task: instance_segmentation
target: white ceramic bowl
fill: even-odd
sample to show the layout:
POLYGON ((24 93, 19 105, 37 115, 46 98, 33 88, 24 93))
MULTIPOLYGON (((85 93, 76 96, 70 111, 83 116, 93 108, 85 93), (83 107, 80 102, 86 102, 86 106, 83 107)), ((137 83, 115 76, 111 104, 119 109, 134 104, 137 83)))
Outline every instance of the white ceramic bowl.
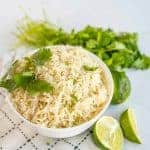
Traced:
MULTIPOLYGON (((101 60, 95 55, 91 53, 86 50, 82 49, 83 50, 87 53, 92 57, 98 61, 100 65, 103 69, 105 73, 106 77, 106 81, 108 86, 109 95, 107 103, 99 113, 94 117, 90 120, 82 124, 78 125, 74 127, 64 128, 52 128, 42 127, 39 125, 33 123, 27 120, 17 112, 10 100, 10 94, 5 90, 1 90, 5 93, 6 97, 6 100, 7 102, 10 106, 12 110, 16 115, 17 116, 27 124, 33 128, 36 129, 39 134, 50 137, 57 138, 65 138, 74 136, 83 132, 92 126, 101 116, 108 107, 111 101, 113 94, 114 84, 113 86, 113 81, 111 73, 109 69, 103 61, 101 60)), ((48 48, 51 48, 53 46, 48 46, 48 48)), ((32 52, 28 53, 31 55, 32 52)))

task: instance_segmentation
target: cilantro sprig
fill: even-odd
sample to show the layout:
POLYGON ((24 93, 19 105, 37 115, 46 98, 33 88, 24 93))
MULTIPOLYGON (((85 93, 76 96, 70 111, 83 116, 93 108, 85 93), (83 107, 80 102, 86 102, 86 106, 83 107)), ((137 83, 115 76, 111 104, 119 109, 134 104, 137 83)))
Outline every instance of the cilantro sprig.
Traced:
POLYGON ((41 48, 43 49, 40 49, 30 57, 26 57, 24 58, 25 62, 24 66, 23 66, 18 70, 19 65, 19 61, 18 60, 13 63, 9 71, 9 73, 2 78, 2 81, 0 81, 0 87, 3 87, 7 89, 11 92, 12 91, 19 87, 23 88, 23 89, 28 91, 30 94, 34 94, 40 92, 52 92, 53 88, 53 87, 51 84, 44 80, 38 79, 35 73, 36 67, 38 65, 42 65, 51 58, 52 54, 50 50, 45 48, 41 48))
POLYGON ((36 65, 42 65, 51 58, 52 54, 50 50, 46 48, 42 48, 32 56, 32 58, 36 65))
POLYGON ((94 71, 99 68, 97 67, 92 67, 85 65, 83 65, 83 69, 86 71, 94 71))
POLYGON ((16 89, 16 84, 13 79, 7 79, 0 81, 0 87, 6 88, 9 92, 14 91, 12 90, 16 89))

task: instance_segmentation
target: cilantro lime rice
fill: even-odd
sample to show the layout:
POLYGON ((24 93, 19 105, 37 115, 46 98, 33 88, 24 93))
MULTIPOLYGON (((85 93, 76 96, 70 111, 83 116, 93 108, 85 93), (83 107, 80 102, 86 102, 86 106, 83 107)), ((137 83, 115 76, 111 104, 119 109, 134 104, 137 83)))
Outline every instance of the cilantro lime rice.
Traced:
MULTIPOLYGON (((18 87, 11 91, 11 95, 13 104, 17 111, 24 117, 28 120, 36 124, 47 127, 57 128, 72 127, 78 125, 87 121, 94 117, 98 113, 100 112, 107 102, 108 98, 108 88, 106 82, 105 73, 102 68, 100 62, 89 55, 89 53, 84 50, 80 47, 64 46, 52 46, 46 49, 50 50, 52 54, 51 58, 41 65, 37 65, 34 71, 36 80, 43 81, 51 85, 52 89, 34 93, 30 92, 24 86, 18 87)), ((18 70, 22 70, 21 66, 25 66, 25 57, 24 59, 19 60, 15 65, 18 70)), ((38 57, 44 59, 46 55, 45 55, 38 57)), ((38 91, 40 88, 40 84, 38 84, 38 91)), ((32 85, 31 87, 36 87, 32 85)))

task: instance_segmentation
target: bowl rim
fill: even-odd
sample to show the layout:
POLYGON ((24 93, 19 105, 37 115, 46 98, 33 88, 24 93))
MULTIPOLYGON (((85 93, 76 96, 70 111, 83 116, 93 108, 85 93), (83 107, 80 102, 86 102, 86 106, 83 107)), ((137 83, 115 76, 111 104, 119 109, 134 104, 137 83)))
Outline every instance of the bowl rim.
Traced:
MULTIPOLYGON (((52 46, 45 46, 45 48, 57 47, 62 46, 60 47, 64 46, 75 47, 79 48, 87 53, 99 61, 99 63, 103 68, 103 72, 104 70, 106 77, 107 75, 107 80, 109 80, 107 84, 109 84, 109 86, 108 88, 110 89, 109 93, 109 97, 107 101, 104 105, 102 109, 93 117, 89 120, 78 125, 72 127, 60 128, 51 128, 42 126, 34 123, 30 121, 25 118, 17 111, 13 105, 13 104, 10 99, 11 99, 10 93, 5 89, 3 88, 6 93, 5 94, 6 98, 5 98, 7 102, 11 108, 14 113, 21 119, 25 122, 34 127, 36 127, 36 128, 45 130, 50 131, 60 132, 65 131, 72 130, 84 127, 90 123, 91 122, 95 122, 104 112, 108 107, 110 105, 112 97, 113 97, 114 88, 114 84, 113 80, 112 75, 107 65, 97 56, 87 50, 82 47, 78 46, 64 45, 54 45, 52 46)), ((30 55, 37 51, 40 48, 38 48, 36 49, 32 51, 31 51, 24 56, 26 56, 30 55)), ((21 56, 20 58, 22 58, 21 56)))

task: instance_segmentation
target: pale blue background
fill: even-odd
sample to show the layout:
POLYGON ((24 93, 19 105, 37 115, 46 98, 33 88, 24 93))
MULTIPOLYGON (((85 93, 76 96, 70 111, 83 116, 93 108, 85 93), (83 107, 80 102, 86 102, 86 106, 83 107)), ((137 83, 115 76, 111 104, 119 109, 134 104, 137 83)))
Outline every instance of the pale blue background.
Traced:
MULTIPOLYGON (((128 0, 124 1, 118 0, 58 0, 26 0, 22 1, 18 0, 1 0, 0 7, 0 57, 2 57, 3 53, 7 52, 8 50, 14 42, 13 36, 11 36, 11 32, 15 30, 16 20, 22 17, 25 11, 34 18, 41 18, 43 13, 43 9, 47 11, 48 16, 47 17, 54 23, 68 30, 72 28, 80 29, 81 28, 88 24, 101 26, 106 27, 110 27, 118 31, 132 31, 139 32, 139 42, 141 50, 146 53, 150 55, 150 10, 149 8, 150 4, 150 0, 128 0)), ((132 149, 141 150, 148 150, 150 145, 150 70, 146 71, 128 71, 128 74, 131 80, 132 92, 128 102, 124 104, 116 106, 112 106, 108 109, 106 113, 113 116, 117 118, 124 109, 129 106, 134 108, 136 113, 139 125, 139 129, 141 136, 143 140, 143 144, 139 145, 126 141, 124 148, 126 150, 134 150, 132 149)))

